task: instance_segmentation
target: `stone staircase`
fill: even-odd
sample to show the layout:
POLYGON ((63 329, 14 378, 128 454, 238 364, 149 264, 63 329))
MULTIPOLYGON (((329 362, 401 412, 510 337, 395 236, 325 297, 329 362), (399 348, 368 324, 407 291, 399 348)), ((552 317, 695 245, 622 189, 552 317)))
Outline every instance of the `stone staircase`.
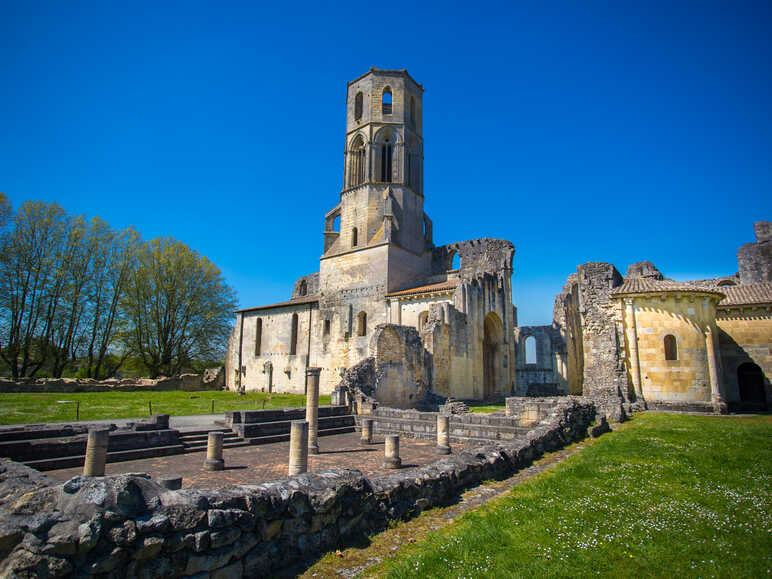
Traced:
POLYGON ((180 431, 179 440, 184 448, 182 452, 187 453, 205 451, 207 447, 209 432, 221 432, 224 434, 223 439, 223 447, 224 449, 248 446, 250 442, 240 437, 230 429, 226 428, 214 428, 207 430, 198 430, 180 431))

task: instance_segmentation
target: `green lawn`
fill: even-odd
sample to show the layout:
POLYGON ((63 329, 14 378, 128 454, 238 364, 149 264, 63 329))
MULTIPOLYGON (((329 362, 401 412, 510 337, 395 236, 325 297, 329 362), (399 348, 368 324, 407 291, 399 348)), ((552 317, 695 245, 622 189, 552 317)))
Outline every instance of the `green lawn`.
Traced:
MULTIPOLYGON (((80 401, 80 420, 131 418, 140 418, 149 416, 149 402, 152 402, 152 414, 169 414, 174 416, 212 413, 212 401, 214 401, 214 413, 222 413, 228 410, 305 407, 305 395, 250 393, 240 397, 235 392, 217 391, 188 392, 183 391, 165 391, 161 392, 111 392, 89 393, 0 393, 0 424, 55 422, 75 420, 76 406, 75 401, 80 401), (57 403, 60 401, 70 401, 73 403, 57 403)), ((330 396, 320 396, 320 404, 330 404, 330 396)))
POLYGON ((512 493, 462 517, 444 529, 432 533, 371 571, 376 575, 394 577, 589 577, 754 577, 769 576, 772 563, 772 417, 707 417, 642 413, 613 433, 608 433, 557 467, 521 484, 512 493))
POLYGON ((503 411, 506 410, 506 406, 504 402, 496 404, 486 404, 474 405, 468 404, 470 412, 481 413, 485 413, 487 414, 499 411, 503 411))

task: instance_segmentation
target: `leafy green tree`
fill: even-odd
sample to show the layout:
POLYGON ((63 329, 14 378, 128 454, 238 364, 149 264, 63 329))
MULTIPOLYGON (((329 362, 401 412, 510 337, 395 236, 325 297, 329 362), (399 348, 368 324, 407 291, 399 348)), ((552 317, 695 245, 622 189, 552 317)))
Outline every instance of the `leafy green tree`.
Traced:
POLYGON ((139 356, 151 376, 172 375, 191 365, 192 361, 223 357, 227 344, 233 310, 236 304, 235 292, 225 282, 219 269, 206 258, 182 243, 169 238, 158 238, 145 243, 138 252, 136 270, 129 280, 124 303, 128 326, 128 347, 139 356))

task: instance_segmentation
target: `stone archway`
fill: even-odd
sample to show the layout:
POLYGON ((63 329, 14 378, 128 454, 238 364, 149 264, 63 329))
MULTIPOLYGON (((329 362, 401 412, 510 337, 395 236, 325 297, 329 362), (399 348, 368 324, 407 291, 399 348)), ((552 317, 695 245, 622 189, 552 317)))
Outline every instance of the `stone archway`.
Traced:
POLYGON ((498 383, 497 378, 498 370, 501 366, 500 358, 501 346, 503 339, 503 329, 501 321, 496 313, 491 312, 486 315, 484 322, 483 350, 482 354, 483 360, 483 398, 490 399, 497 390, 498 383))
POLYGON ((766 410, 766 396, 764 386, 764 376, 760 367, 754 363, 747 362, 740 365, 737 370, 738 383, 740 400, 744 408, 751 409, 766 410))

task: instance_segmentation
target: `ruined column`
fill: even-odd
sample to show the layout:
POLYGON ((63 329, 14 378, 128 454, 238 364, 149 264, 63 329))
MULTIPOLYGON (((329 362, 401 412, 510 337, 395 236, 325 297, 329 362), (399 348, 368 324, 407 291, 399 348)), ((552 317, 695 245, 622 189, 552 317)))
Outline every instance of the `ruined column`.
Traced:
POLYGON ((725 400, 721 392, 719 383, 712 328, 708 326, 705 332, 708 370, 711 389, 711 402, 716 413, 724 414, 728 414, 728 408, 725 400))
POLYGON ((383 464, 384 468, 397 469, 401 467, 401 459, 399 456, 399 435, 386 435, 385 440, 385 458, 383 464))
POLYGON ((178 475, 165 475, 158 478, 159 485, 169 490, 180 490, 182 487, 182 476, 178 475))
POLYGON ((308 423, 308 452, 315 455, 319 453, 318 438, 318 417, 319 385, 321 368, 315 367, 310 367, 306 369, 307 381, 306 420, 308 423))
POLYGON ((308 436, 309 426, 307 421, 296 420, 291 422, 289 463, 288 472, 290 476, 303 473, 307 471, 308 455, 308 436))
POLYGON ((625 298, 625 310, 630 324, 627 330, 627 339, 632 370, 632 379, 635 391, 638 398, 643 399, 640 368, 637 339, 637 331, 634 304, 634 298, 625 298))
POLYGON ((105 472, 106 457, 109 440, 109 429, 89 429, 86 450, 83 473, 84 476, 104 476, 105 472))
POLYGON ((211 471, 219 471, 224 469, 223 450, 223 446, 224 432, 208 432, 207 454, 204 466, 205 469, 211 471))
POLYGON ((361 418, 361 432, 360 445, 368 445, 372 444, 372 435, 374 420, 367 418, 361 418))
POLYGON ((451 452, 449 436, 449 415, 437 414, 437 443, 436 450, 437 454, 444 455, 450 454, 451 452))

